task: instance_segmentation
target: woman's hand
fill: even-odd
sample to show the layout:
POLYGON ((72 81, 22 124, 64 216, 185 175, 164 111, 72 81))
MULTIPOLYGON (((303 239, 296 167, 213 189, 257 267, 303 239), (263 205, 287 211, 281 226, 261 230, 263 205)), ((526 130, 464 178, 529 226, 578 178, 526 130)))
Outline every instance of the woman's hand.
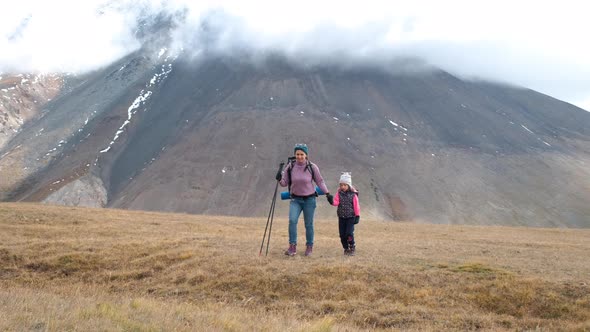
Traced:
POLYGON ((276 177, 275 177, 277 181, 281 181, 282 177, 282 173, 284 166, 284 162, 281 162, 279 168, 278 173, 277 171, 276 177))
POLYGON ((329 202, 330 205, 333 205, 333 197, 330 193, 326 193, 326 197, 328 202, 329 202))

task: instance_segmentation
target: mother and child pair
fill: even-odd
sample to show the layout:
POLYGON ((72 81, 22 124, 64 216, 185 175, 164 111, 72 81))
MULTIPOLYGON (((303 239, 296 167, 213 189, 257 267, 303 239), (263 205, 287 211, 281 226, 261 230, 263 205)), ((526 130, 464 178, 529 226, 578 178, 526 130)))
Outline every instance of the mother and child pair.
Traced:
POLYGON ((289 221, 289 247, 284 253, 289 256, 294 256, 297 252, 297 224, 300 215, 303 211, 306 234, 306 245, 305 256, 309 256, 313 253, 314 235, 314 227, 313 222, 317 196, 316 185, 324 192, 329 203, 337 208, 337 214, 339 222, 339 232, 341 242, 345 255, 354 256, 357 248, 354 237, 354 225, 359 223, 360 213, 360 208, 357 190, 352 185, 351 173, 346 172, 341 175, 336 195, 331 195, 322 177, 317 165, 309 161, 307 144, 296 144, 294 148, 295 157, 275 176, 282 187, 289 187, 290 198, 289 221))

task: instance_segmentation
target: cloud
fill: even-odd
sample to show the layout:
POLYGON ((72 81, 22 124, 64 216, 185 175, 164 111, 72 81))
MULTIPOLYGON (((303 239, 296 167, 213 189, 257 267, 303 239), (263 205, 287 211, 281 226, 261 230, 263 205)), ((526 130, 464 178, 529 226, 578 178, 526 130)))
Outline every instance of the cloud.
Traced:
POLYGON ((176 28, 172 33, 175 47, 195 56, 213 53, 263 55, 269 52, 279 53, 304 64, 317 64, 336 61, 345 66, 370 65, 389 66, 397 58, 419 57, 427 63, 463 77, 475 77, 521 85, 579 105, 590 101, 590 48, 584 33, 590 30, 583 1, 510 1, 476 2, 463 0, 435 1, 367 1, 350 3, 305 0, 286 2, 256 0, 246 1, 200 1, 176 0, 106 1, 93 0, 89 1, 27 1, 16 3, 0 15, 0 71, 67 71, 80 72, 103 66, 141 46, 135 33, 139 27, 140 18, 164 12, 177 14, 176 28))
POLYGON ((101 10, 105 5, 98 1, 83 2, 71 1, 25 1, 9 6, 4 6, 1 16, 0 45, 0 71, 7 72, 82 72, 94 69, 108 64, 114 60, 138 48, 139 44, 130 28, 135 22, 125 15, 125 12, 113 10, 101 10))

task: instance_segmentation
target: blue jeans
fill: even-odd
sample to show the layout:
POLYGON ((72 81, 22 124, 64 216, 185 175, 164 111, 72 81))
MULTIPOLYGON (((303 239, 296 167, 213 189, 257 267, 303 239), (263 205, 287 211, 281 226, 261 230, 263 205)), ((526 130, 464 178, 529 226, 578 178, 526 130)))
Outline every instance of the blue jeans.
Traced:
POLYGON ((290 203, 289 218, 289 244, 297 244, 297 228, 298 218, 303 210, 304 220, 306 232, 306 245, 313 245, 314 239, 314 230, 313 221, 316 204, 316 197, 310 197, 305 199, 301 198, 292 198, 290 203))

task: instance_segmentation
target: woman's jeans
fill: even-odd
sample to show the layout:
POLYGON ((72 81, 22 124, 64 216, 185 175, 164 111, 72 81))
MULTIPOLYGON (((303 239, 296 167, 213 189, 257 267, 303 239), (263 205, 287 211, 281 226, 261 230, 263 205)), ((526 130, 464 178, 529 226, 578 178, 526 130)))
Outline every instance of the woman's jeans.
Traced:
POLYGON ((289 244, 297 244, 297 228, 298 218, 303 210, 304 220, 306 232, 306 245, 313 245, 314 239, 314 228, 313 223, 314 213, 316 206, 316 197, 312 196, 307 198, 292 198, 290 203, 289 218, 289 244))

